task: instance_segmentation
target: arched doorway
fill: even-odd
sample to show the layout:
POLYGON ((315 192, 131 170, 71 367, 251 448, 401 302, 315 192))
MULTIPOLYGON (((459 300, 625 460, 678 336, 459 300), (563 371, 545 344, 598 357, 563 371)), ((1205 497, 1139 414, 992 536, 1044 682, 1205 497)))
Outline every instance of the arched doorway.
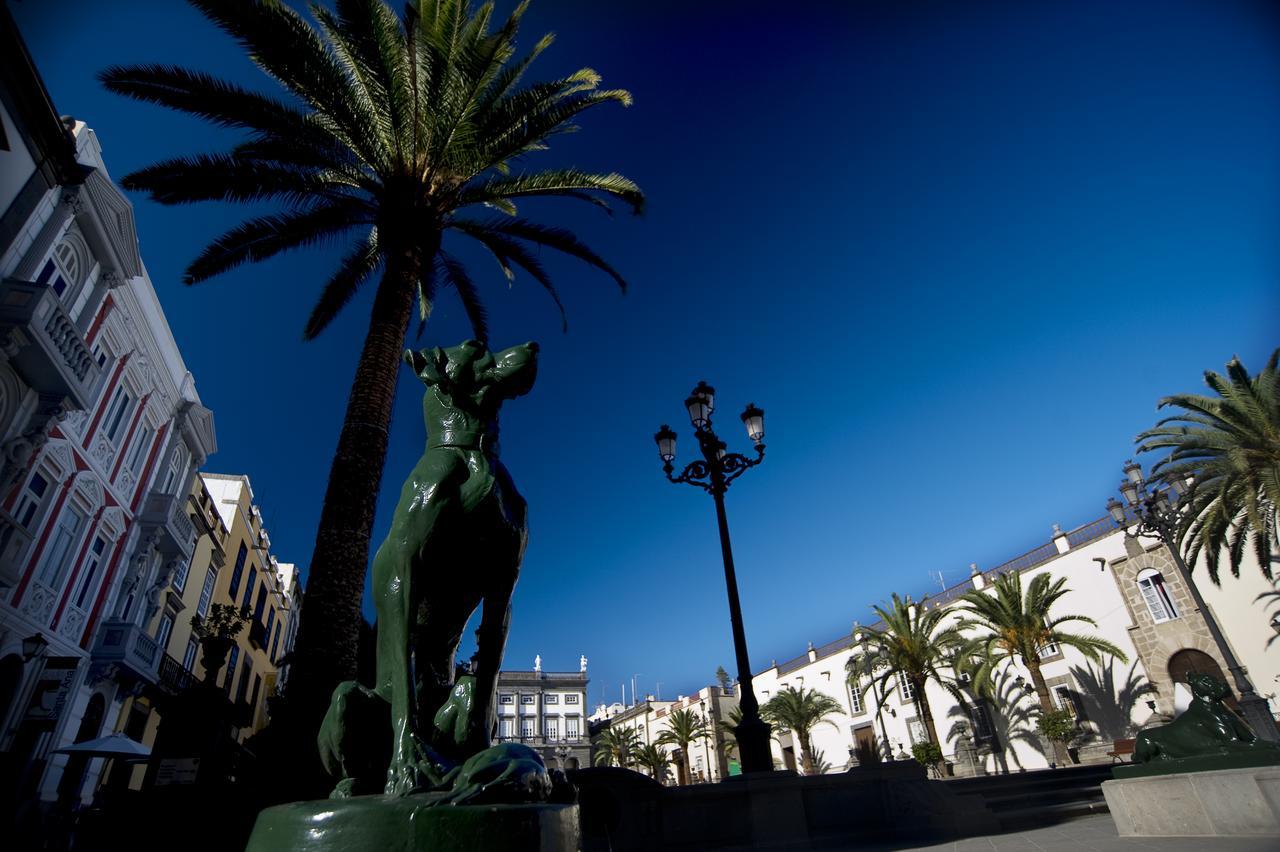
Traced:
MULTIPOLYGON (((1223 672, 1218 662, 1209 655, 1196 649, 1184 649, 1177 652, 1170 658, 1168 666, 1169 676, 1174 683, 1186 684, 1188 676, 1192 674, 1208 674, 1226 683, 1230 689, 1233 683, 1223 672)), ((1226 700, 1226 703, 1234 709, 1238 708, 1234 691, 1226 700)))

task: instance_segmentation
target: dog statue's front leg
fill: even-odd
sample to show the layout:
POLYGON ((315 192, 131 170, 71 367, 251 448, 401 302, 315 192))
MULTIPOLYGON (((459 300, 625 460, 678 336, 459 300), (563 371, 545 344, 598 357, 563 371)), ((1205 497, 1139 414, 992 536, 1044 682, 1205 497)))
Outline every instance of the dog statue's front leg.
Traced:
POLYGON ((377 690, 389 703, 391 710, 392 744, 385 791, 388 795, 406 795, 418 785, 417 763, 421 752, 413 728, 413 693, 409 656, 409 629, 412 601, 412 578, 407 543, 393 533, 379 549, 373 565, 377 627, 377 690))

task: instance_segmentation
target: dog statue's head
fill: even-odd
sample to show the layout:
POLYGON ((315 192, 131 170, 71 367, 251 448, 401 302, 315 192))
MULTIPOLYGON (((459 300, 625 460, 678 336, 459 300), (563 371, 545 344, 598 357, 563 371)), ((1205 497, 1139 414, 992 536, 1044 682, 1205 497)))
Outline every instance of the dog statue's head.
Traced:
POLYGON ((1200 673, 1190 673, 1187 678, 1187 682, 1194 696, 1212 702, 1221 701, 1231 694, 1228 685, 1212 675, 1200 673))
POLYGON ((456 406, 496 412, 502 401, 523 395, 531 389, 536 377, 538 344, 532 341, 505 349, 495 354, 490 352, 483 342, 469 340, 452 347, 405 351, 404 359, 424 383, 446 397, 456 406))

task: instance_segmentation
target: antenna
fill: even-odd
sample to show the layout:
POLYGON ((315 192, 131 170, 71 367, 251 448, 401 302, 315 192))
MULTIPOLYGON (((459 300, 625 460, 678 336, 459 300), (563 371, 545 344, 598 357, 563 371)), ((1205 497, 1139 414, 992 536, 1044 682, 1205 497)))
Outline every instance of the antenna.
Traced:
POLYGON ((942 590, 944 592, 947 588, 942 571, 929 571, 930 576, 937 581, 942 590))
POLYGON ((656 682, 656 700, 661 702, 661 682, 656 682))

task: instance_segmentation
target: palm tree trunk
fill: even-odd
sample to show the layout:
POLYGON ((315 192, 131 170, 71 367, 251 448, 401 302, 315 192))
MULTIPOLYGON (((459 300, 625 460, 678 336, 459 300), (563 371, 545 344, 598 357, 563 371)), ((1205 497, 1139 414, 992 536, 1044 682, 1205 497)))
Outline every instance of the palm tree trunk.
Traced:
MULTIPOLYGON (((1039 661, 1033 661, 1027 660, 1026 663, 1043 712, 1047 713, 1052 712, 1056 709, 1053 705, 1050 693, 1042 673, 1039 661)), ((1071 766, 1071 760, 1065 744, 1054 740, 1053 744, 1057 765, 1062 766, 1071 766)))
MULTIPOLYGON (((930 741, 941 748, 941 742, 939 738, 929 701, 925 692, 925 684, 922 680, 918 684, 913 681, 913 686, 917 700, 918 709, 921 719, 925 726, 930 741)), ((945 777, 945 760, 941 759, 934 765, 939 778, 945 777)))
POLYGON ((294 671, 289 683, 291 709, 314 747, 314 736, 336 684, 356 677, 358 637, 372 526, 386 452, 393 404, 405 338, 423 259, 409 248, 390 255, 373 303, 368 330, 352 383, 343 424, 329 474, 305 595, 305 607, 296 641, 294 671))
POLYGON ((795 737, 799 740, 801 751, 801 767, 805 776, 813 775, 814 764, 810 740, 807 732, 795 730, 795 737))

